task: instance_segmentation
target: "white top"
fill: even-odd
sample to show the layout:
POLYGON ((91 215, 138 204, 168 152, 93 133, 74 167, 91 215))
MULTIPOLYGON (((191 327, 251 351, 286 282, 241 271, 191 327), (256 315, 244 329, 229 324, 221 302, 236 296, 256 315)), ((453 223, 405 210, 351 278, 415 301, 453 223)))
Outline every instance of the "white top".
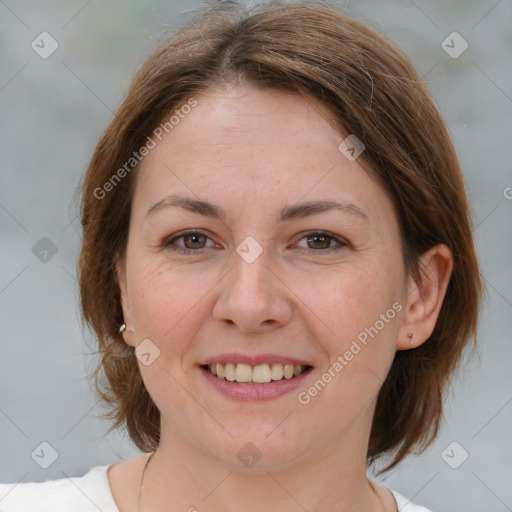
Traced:
MULTIPOLYGON (((0 484, 0 512, 119 512, 112 495, 108 480, 107 471, 110 465, 93 467, 88 473, 81 477, 67 478, 34 483, 0 484)), ((390 489, 397 503, 399 512, 432 512, 425 508, 412 504, 404 497, 395 491, 390 489)))

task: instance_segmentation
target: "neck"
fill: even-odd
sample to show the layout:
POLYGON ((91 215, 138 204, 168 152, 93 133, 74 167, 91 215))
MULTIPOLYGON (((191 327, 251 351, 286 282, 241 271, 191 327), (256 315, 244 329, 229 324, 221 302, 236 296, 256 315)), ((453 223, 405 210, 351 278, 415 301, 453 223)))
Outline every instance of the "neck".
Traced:
POLYGON ((295 512, 301 508, 313 512, 331 509, 340 512, 379 512, 383 511, 382 496, 377 495, 366 475, 366 460, 354 451, 355 441, 349 434, 344 442, 331 443, 330 448, 314 454, 305 454, 298 460, 277 467, 269 467, 259 463, 249 469, 244 470, 214 458, 204 449, 187 444, 170 426, 162 422, 162 433, 160 445, 147 468, 141 502, 140 512, 165 510, 210 511, 243 510, 247 512, 259 512, 262 508, 287 512, 295 512), (337 450, 331 448, 338 445, 337 450))

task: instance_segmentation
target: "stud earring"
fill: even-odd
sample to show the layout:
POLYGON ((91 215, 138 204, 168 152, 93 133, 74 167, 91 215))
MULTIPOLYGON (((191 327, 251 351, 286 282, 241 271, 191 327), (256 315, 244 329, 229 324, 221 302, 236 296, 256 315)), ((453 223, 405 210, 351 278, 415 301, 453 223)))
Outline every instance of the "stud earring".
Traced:
POLYGON ((413 334, 414 333, 411 332, 407 333, 407 338, 408 336, 411 345, 413 345, 414 341, 413 343, 413 334))
POLYGON ((126 324, 124 323, 120 326, 119 332, 122 333, 125 331, 130 333, 134 333, 135 332, 131 329, 127 329, 126 324))

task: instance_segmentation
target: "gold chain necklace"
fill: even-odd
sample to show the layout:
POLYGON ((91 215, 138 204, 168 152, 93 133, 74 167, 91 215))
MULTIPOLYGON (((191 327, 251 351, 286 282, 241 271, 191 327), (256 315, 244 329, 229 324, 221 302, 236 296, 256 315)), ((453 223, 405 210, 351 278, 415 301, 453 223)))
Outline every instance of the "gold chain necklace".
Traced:
MULTIPOLYGON (((140 507, 145 478, 147 470, 149 463, 153 456, 156 452, 153 452, 148 458, 148 459, 145 464, 144 467, 141 479, 141 483, 139 491, 137 510, 137 512, 140 512, 141 508, 140 507)), ((370 480, 370 485, 376 494, 378 494, 376 490, 371 481, 370 480)), ((380 500, 384 507, 384 505, 379 495, 380 500)), ((393 500, 396 502, 393 495, 393 500)), ((398 512, 398 508, 397 507, 397 512, 398 512)))
POLYGON ((144 482, 148 466, 151 459, 156 452, 153 452, 148 458, 148 459, 145 464, 142 475, 141 482, 138 499, 137 512, 140 512, 140 508, 142 493, 144 486, 144 482))

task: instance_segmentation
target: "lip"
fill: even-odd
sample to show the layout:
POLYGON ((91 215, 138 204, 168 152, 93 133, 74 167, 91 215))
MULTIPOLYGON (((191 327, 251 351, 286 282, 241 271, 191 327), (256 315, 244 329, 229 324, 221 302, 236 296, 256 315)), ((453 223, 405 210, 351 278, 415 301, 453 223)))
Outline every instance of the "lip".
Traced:
POLYGON ((198 364, 201 366, 219 363, 220 364, 235 363, 247 364, 252 366, 256 366, 262 364, 269 364, 277 363, 298 365, 305 366, 313 366, 309 361, 301 360, 282 355, 268 353, 266 354, 251 355, 234 352, 226 353, 219 354, 198 364))
MULTIPOLYGON (((231 382, 213 375, 207 368, 200 366, 199 369, 207 381, 219 392, 223 395, 229 398, 242 401, 255 401, 268 400, 276 398, 291 392, 297 388, 307 379, 313 368, 311 367, 306 370, 298 376, 291 379, 284 379, 264 384, 257 384, 239 383, 235 381, 231 382)), ((223 361, 217 360, 220 356, 216 358, 216 362, 221 363, 223 361)), ((293 361, 289 357, 286 361, 293 361)), ((204 364, 215 364, 213 362, 204 364)), ((245 363, 249 365, 254 363, 245 363)), ((280 362, 284 362, 283 358, 280 362)), ((267 363, 270 360, 266 359, 267 363)))

